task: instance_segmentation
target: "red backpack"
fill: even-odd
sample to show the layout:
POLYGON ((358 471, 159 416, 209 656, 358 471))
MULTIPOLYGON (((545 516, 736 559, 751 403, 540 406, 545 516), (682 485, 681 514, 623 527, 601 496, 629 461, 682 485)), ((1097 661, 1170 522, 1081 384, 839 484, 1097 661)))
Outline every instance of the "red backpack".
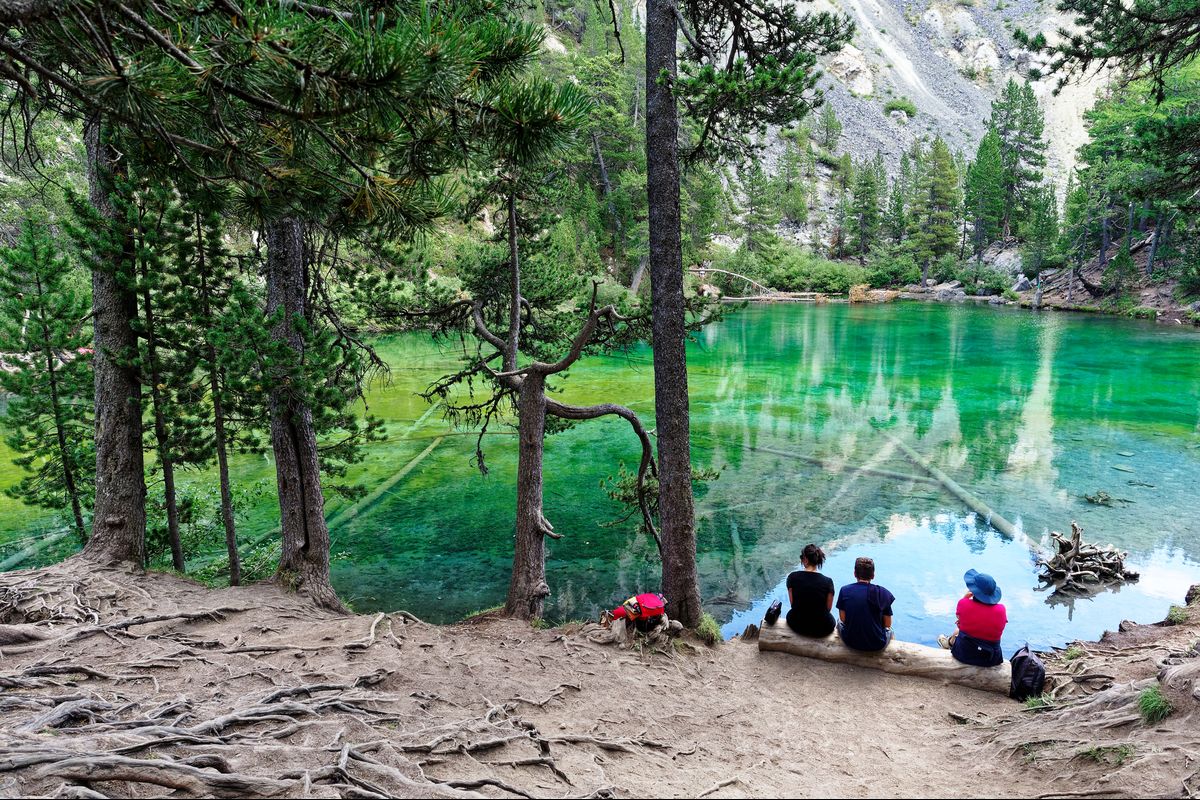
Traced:
POLYGON ((665 613, 666 600, 661 594, 653 593, 643 593, 630 598, 611 612, 614 619, 627 619, 643 632, 660 624, 665 613))

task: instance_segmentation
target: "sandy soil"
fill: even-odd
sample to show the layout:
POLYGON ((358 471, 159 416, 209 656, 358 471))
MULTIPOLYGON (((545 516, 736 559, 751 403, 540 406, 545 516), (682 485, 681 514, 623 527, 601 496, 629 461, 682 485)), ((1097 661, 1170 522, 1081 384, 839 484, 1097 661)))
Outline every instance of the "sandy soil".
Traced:
MULTIPOLYGON (((236 796, 351 797, 457 795, 466 790, 497 797, 643 796, 1034 796, 1047 792, 1175 795, 1197 790, 1196 697, 1172 694, 1178 711, 1157 727, 1132 721, 1094 730, 1087 724, 1097 697, 1128 697, 1122 686, 1153 679, 1165 657, 1200 662, 1185 646, 1197 637, 1197 620, 1168 628, 1131 628, 1135 642, 1099 642, 1055 671, 1112 674, 1112 679, 1067 681, 1060 694, 1081 699, 1034 715, 1006 697, 768 652, 736 640, 713 649, 688 643, 655 651, 595 643, 593 628, 539 630, 496 618, 437 628, 397 614, 341 617, 315 610, 302 598, 267 585, 213 591, 168 574, 135 575, 68 564, 0 576, 0 624, 33 623, 52 639, 0 647, 0 796, 236 796), (1106 742, 1115 737, 1132 748, 1124 766, 1079 756, 1088 741, 1106 742), (1058 714, 1075 713, 1064 733, 1058 714)), ((1104 699, 1095 714, 1128 706, 1104 699)), ((10 641, 25 628, 0 628, 10 641)))

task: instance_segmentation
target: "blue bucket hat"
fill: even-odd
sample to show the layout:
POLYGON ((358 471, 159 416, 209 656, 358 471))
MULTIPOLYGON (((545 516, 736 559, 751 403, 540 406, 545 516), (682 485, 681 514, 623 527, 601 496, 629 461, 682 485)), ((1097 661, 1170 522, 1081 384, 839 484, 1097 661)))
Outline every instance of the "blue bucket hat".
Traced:
POLYGON ((973 569, 969 569, 963 576, 967 587, 971 592, 974 599, 988 605, 994 605, 1000 602, 1001 596, 1001 591, 992 577, 984 573, 980 573, 973 569))

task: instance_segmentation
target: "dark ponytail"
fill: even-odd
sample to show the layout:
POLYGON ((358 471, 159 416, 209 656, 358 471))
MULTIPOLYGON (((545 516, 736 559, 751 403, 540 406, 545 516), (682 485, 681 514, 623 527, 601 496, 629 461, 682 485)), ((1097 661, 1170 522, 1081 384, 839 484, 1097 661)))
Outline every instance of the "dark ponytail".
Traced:
POLYGON ((802 552, 802 558, 806 564, 820 570, 825 561, 825 555, 819 546, 815 544, 807 544, 802 552))

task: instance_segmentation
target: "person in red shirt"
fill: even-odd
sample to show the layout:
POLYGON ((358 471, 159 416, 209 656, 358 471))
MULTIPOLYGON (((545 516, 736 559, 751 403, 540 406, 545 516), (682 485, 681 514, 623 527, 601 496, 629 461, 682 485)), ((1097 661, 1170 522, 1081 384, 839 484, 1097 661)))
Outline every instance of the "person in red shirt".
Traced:
POLYGON ((1000 603, 1001 591, 994 579, 989 575, 970 569, 963 576, 969 592, 957 603, 957 627, 954 634, 938 636, 938 642, 944 648, 949 649, 956 660, 968 664, 984 667, 996 666, 1004 661, 1001 645, 1002 634, 1007 622, 1006 608, 1000 603))

